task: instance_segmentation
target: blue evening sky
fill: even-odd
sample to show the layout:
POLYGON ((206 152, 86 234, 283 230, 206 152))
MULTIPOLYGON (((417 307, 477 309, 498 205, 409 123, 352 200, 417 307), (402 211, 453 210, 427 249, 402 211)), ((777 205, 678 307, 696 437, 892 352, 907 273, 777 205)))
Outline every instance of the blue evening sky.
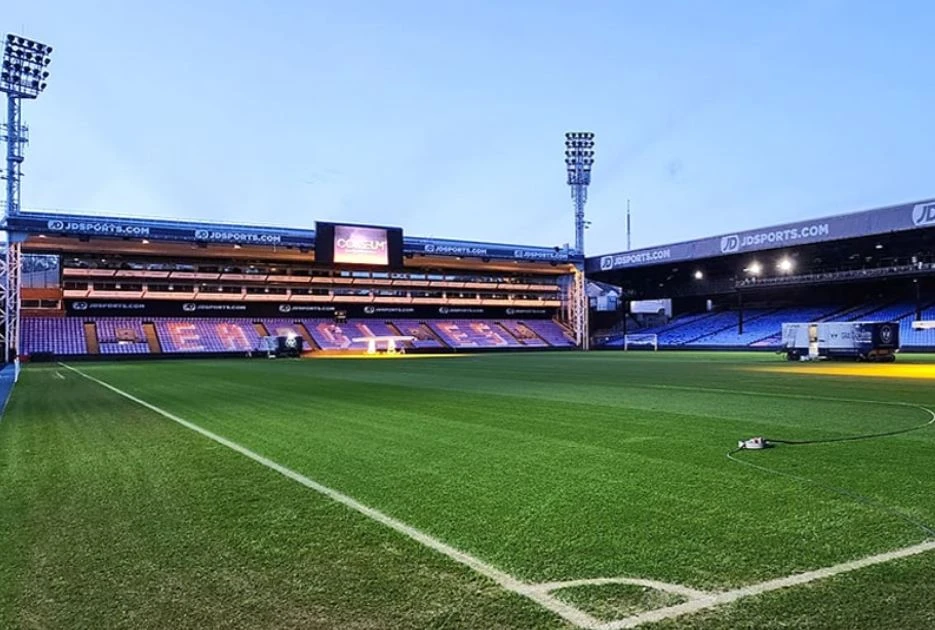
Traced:
POLYGON ((922 1, 758 1, 348 0, 327 2, 287 0, 93 1, 33 0, 4 4, 0 29, 23 33, 55 47, 49 90, 24 110, 31 134, 24 171, 23 207, 312 227, 316 219, 399 225, 414 235, 551 245, 573 242, 573 215, 563 165, 564 131, 594 130, 597 154, 588 208, 587 250, 590 255, 624 249, 626 199, 632 199, 635 247, 650 245, 935 196, 935 84, 932 80, 935 4, 922 1))

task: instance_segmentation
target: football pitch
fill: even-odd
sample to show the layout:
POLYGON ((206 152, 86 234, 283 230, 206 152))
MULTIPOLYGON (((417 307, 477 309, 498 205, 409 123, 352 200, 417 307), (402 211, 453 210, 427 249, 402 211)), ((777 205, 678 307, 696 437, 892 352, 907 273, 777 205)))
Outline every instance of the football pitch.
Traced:
POLYGON ((935 628, 935 396, 935 358, 902 356, 895 365, 791 365, 771 354, 566 352, 387 360, 176 361, 50 364, 25 369, 0 422, 0 628, 624 628, 935 628), (903 431, 869 439, 788 445, 727 455, 739 440, 759 436, 796 442, 903 431))

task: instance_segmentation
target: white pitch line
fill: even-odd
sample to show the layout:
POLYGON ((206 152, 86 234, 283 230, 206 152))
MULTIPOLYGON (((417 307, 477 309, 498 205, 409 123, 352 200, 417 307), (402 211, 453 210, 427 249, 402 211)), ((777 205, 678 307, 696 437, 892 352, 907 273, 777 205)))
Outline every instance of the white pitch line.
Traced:
POLYGON ((694 589, 681 585, 640 578, 616 577, 614 578, 591 578, 543 583, 536 584, 535 587, 547 592, 583 586, 598 586, 614 584, 623 584, 641 586, 660 591, 679 595, 690 600, 711 597, 711 593, 694 589))
POLYGON ((491 579, 505 589, 526 597, 575 625, 584 628, 596 628, 602 624, 599 620, 531 585, 525 583, 512 576, 409 525, 375 509, 361 503, 349 496, 306 477, 228 439, 216 434, 66 364, 59 365, 113 392, 249 458, 262 465, 366 516, 410 538, 491 579))
POLYGON ((900 549, 803 573, 783 577, 729 591, 708 593, 684 587, 633 578, 603 578, 534 584, 528 584, 399 520, 357 501, 351 497, 321 484, 221 436, 211 432, 66 364, 60 363, 61 366, 117 394, 243 455, 436 551, 494 581, 505 589, 528 598, 578 627, 594 630, 621 630, 697 612, 732 602, 747 597, 808 583, 871 566, 924 553, 935 549, 935 541, 929 541, 900 549), (550 591, 578 584, 632 583, 641 584, 688 596, 689 602, 653 610, 610 622, 602 622, 583 611, 550 595, 550 591))
POLYGON ((673 606, 645 612, 623 619, 601 624, 597 630, 621 630, 638 626, 642 624, 659 621, 697 612, 735 601, 742 598, 763 594, 772 591, 808 583, 879 564, 924 553, 935 549, 935 541, 928 541, 916 545, 836 565, 755 584, 729 591, 711 594, 704 598, 693 600, 673 606))

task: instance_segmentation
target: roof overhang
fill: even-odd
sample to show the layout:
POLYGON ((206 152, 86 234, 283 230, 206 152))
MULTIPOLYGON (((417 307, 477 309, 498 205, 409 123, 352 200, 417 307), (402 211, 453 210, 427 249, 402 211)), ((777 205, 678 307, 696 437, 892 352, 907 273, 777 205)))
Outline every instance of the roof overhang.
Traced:
MULTIPOLYGON (((314 230, 293 228, 209 223, 169 220, 114 217, 29 211, 7 219, 5 227, 9 232, 24 235, 29 243, 41 237, 48 240, 77 239, 89 242, 93 239, 96 245, 116 242, 159 243, 164 245, 166 251, 174 250, 168 244, 202 247, 223 245, 230 247, 253 248, 265 256, 282 251, 314 252, 316 235, 314 230)), ((488 262, 493 260, 528 263, 582 264, 585 258, 566 248, 503 244, 416 237, 404 237, 403 255, 456 260, 470 258, 488 262)))
POLYGON ((826 242, 876 236, 883 237, 888 234, 935 227, 935 199, 919 201, 848 214, 809 220, 660 246, 590 257, 586 262, 586 272, 614 271, 689 261, 695 261, 726 256, 787 248, 826 242))

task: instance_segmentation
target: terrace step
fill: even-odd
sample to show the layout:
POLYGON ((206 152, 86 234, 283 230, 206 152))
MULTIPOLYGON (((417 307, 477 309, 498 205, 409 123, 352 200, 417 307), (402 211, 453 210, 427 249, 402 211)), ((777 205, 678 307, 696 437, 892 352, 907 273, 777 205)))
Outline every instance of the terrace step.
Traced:
POLYGON ((100 354, 99 340, 97 334, 96 323, 92 321, 84 322, 84 333, 89 354, 96 355, 100 354))
POLYGON ((163 353, 154 322, 144 322, 142 326, 144 331, 149 348, 151 354, 156 354, 163 353))

